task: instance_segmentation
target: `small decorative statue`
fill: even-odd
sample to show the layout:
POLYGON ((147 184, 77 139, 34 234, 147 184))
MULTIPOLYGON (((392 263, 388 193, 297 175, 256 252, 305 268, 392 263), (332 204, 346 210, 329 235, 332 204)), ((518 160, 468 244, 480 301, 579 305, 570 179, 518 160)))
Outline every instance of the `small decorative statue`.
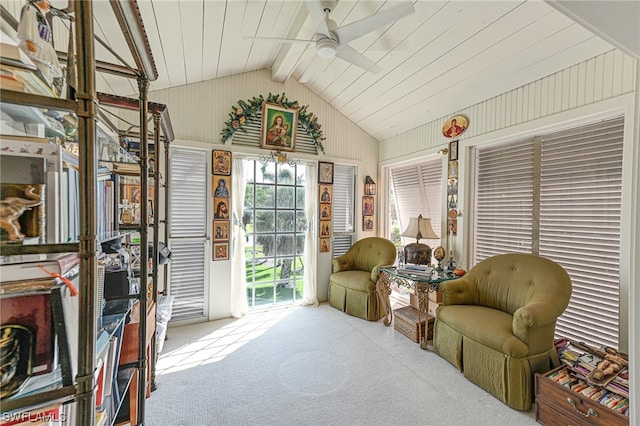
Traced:
POLYGON ((25 235, 21 233, 21 227, 18 220, 25 211, 41 204, 41 196, 35 193, 35 187, 29 186, 24 192, 27 199, 16 197, 8 197, 0 201, 0 227, 8 233, 10 241, 18 241, 24 239, 25 235))
POLYGON ((63 77, 62 69, 58 61, 57 55, 52 43, 53 39, 52 30, 46 18, 46 14, 51 10, 51 6, 48 0, 29 0, 22 9, 17 34, 20 41, 19 45, 22 49, 29 57, 40 71, 48 84, 53 87, 54 79, 63 77))

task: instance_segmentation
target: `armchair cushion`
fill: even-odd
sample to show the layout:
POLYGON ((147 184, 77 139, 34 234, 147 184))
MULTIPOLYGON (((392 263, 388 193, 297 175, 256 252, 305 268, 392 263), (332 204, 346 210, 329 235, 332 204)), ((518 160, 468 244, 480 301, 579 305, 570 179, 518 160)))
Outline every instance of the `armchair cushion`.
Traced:
POLYGON ((330 277, 329 290, 329 299, 330 305, 352 315, 369 320, 378 320, 385 314, 383 306, 379 302, 376 287, 380 267, 393 264, 396 256, 396 247, 388 240, 377 237, 369 237, 355 242, 351 248, 343 255, 332 259, 333 271, 330 277))

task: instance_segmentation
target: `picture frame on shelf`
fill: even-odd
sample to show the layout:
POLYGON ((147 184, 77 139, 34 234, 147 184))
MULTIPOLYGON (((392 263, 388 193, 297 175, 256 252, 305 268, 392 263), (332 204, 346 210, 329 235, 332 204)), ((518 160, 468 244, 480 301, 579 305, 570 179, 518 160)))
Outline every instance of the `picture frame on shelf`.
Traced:
POLYGON ((219 175, 230 176, 231 174, 232 163, 231 162, 231 152, 222 150, 212 150, 212 175, 219 175))
POLYGON ((291 152, 295 151, 295 147, 298 119, 298 108, 289 108, 275 104, 263 102, 262 107, 262 134, 260 147, 264 149, 271 149, 291 152))
POLYGON ((229 243, 227 242, 221 242, 219 243, 214 243, 213 246, 213 259, 216 260, 228 260, 229 258, 229 243))
POLYGON ((330 162, 318 162, 318 182, 321 184, 333 184, 334 172, 334 163, 330 162))

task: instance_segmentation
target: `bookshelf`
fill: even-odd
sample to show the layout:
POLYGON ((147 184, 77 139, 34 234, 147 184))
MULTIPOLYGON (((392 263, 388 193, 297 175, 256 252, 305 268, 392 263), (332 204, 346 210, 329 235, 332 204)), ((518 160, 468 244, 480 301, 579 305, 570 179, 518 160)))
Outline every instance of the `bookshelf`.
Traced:
MULTIPOLYGON (((130 41, 131 52, 140 68, 123 74, 125 78, 137 78, 141 97, 136 100, 105 94, 97 95, 95 88, 96 61, 93 55, 93 2, 73 2, 77 73, 77 100, 59 99, 39 77, 35 67, 20 55, 20 51, 3 45, 1 65, 2 69, 0 138, 3 149, 0 154, 3 165, 14 164, 14 172, 24 172, 24 182, 11 182, 4 173, 1 182, 40 187, 40 209, 22 229, 36 226, 35 236, 10 238, 0 244, 0 263, 21 265, 23 256, 50 256, 56 253, 76 253, 78 264, 71 275, 60 274, 63 278, 46 278, 48 285, 30 283, 0 282, 0 298, 3 308, 20 296, 41 304, 51 324, 48 349, 40 352, 50 360, 36 365, 43 374, 23 373, 12 384, 18 390, 0 398, 4 415, 24 418, 46 415, 62 424, 144 424, 144 406, 154 361, 155 311, 154 297, 157 292, 157 265, 148 273, 148 243, 158 244, 160 220, 149 223, 150 209, 159 207, 140 203, 140 220, 133 229, 122 229, 118 222, 119 177, 123 170, 109 168, 109 164, 136 164, 142 199, 149 199, 151 189, 159 200, 160 174, 151 175, 157 184, 150 186, 148 168, 147 137, 139 141, 140 158, 134 159, 121 143, 120 136, 132 137, 125 132, 105 130, 110 124, 100 112, 102 107, 113 106, 136 110, 139 115, 139 134, 148 135, 148 117, 154 117, 155 129, 151 137, 156 147, 171 142, 173 136, 166 106, 148 102, 149 79, 155 79, 155 68, 137 6, 134 2, 113 3, 113 10, 130 41), (130 240, 133 231, 140 234, 140 274, 153 277, 152 292, 148 294, 144 285, 137 291, 130 289, 117 299, 103 300, 105 269, 100 262, 103 243, 130 240), (67 280, 78 289, 78 296, 71 296, 67 280), (32 381, 29 393, 20 393, 19 388, 32 381), (134 354, 130 362, 121 362, 123 353, 134 354), (132 324, 138 324, 136 333, 126 333, 132 324), (36 379, 46 383, 36 389, 36 379)), ((12 27, 17 22, 3 8, 2 18, 12 27)), ((35 196, 20 189, 22 198, 35 200, 35 196)), ((14 346, 27 355, 28 345, 18 346, 13 338, 14 346)), ((18 323, 14 334, 20 335, 18 323)), ((111 68, 99 62, 99 67, 111 68)))

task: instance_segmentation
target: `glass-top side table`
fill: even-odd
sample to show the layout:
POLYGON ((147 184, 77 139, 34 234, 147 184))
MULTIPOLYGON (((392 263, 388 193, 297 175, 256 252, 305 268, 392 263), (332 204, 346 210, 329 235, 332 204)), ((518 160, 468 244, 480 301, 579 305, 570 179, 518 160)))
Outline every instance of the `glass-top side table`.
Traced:
MULTIPOLYGON (((395 267, 384 267, 380 269, 380 274, 376 285, 378 294, 385 308, 386 312, 383 322, 386 326, 390 326, 393 319, 393 313, 390 302, 391 284, 395 284, 407 289, 417 296, 418 302, 418 320, 420 325, 422 320, 422 314, 427 320, 428 314, 428 293, 438 291, 440 283, 457 278, 454 276, 449 276, 444 273, 437 273, 434 269, 430 275, 419 272, 410 272, 405 269, 399 269, 395 267)), ((424 332, 420 326, 418 328, 420 345, 422 349, 427 349, 426 326, 424 332)))

